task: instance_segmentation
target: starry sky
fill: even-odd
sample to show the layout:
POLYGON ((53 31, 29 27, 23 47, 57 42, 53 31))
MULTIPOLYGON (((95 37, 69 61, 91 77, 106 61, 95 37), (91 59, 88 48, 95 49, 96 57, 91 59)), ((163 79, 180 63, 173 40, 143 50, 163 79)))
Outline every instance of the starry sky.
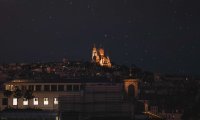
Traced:
POLYGON ((199 68, 200 66, 200 17, 199 12, 200 10, 198 0, 0 0, 0 63, 21 62, 26 62, 61 61, 63 57, 72 60, 81 60, 90 61, 91 57, 91 50, 95 42, 97 47, 103 47, 107 55, 109 55, 112 61, 118 64, 122 64, 129 65, 133 64, 146 70, 157 72, 175 73, 200 74, 199 68))

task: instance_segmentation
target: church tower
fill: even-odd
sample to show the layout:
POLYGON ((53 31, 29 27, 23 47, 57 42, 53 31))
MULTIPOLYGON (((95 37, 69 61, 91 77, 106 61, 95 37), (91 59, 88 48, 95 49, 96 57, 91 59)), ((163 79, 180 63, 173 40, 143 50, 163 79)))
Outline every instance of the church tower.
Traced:
POLYGON ((138 86, 139 82, 139 79, 135 78, 134 79, 132 75, 132 71, 130 68, 130 72, 129 77, 130 78, 122 80, 124 81, 124 88, 127 95, 127 96, 132 97, 133 97, 137 98, 138 96, 139 90, 138 86))
POLYGON ((107 56, 107 66, 110 67, 111 67, 111 62, 109 56, 107 56))
POLYGON ((97 50, 96 46, 95 48, 95 43, 92 51, 92 62, 99 62, 99 56, 97 50))
POLYGON ((99 64, 100 66, 109 67, 109 69, 112 65, 111 64, 110 58, 105 56, 105 53, 103 48, 101 48, 97 49, 95 46, 95 44, 92 50, 92 62, 95 63, 99 64))

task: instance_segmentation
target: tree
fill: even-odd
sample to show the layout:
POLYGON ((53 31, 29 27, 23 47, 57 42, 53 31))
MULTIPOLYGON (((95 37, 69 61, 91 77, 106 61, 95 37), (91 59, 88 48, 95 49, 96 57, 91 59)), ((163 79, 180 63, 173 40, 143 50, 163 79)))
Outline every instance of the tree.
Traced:
POLYGON ((17 97, 17 110, 18 108, 18 99, 22 97, 23 95, 22 91, 17 87, 16 88, 14 92, 14 95, 13 95, 16 99, 17 97))
MULTIPOLYGON (((30 90, 26 90, 24 94, 24 98, 28 100, 28 103, 29 103, 29 100, 33 99, 34 98, 33 91, 30 90)), ((29 105, 29 104, 28 105, 29 105)))
MULTIPOLYGON (((13 92, 9 90, 5 90, 3 94, 4 94, 5 97, 7 97, 7 102, 8 102, 8 98, 13 94, 13 92)), ((8 107, 8 103, 7 104, 7 109, 8 107)))

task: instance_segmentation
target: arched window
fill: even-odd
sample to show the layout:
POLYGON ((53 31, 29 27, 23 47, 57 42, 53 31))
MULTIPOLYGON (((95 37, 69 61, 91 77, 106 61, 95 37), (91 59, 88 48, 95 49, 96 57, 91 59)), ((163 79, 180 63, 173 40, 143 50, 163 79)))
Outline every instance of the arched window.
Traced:
POLYGON ((135 95, 135 89, 134 84, 133 86, 132 84, 128 86, 128 96, 130 97, 134 97, 135 95))

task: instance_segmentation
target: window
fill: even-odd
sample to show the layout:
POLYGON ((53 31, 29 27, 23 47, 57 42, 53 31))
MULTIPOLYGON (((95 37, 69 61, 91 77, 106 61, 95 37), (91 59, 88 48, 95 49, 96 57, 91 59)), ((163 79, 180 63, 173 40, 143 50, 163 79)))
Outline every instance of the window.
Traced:
POLYGON ((67 85, 67 91, 72 91, 72 85, 67 85))
POLYGON ((58 91, 64 91, 64 85, 58 85, 58 91))
POLYGON ((23 99, 23 105, 28 105, 28 99, 24 98, 23 99))
POLYGON ((38 98, 34 98, 33 101, 33 105, 38 105, 38 98))
POLYGON ((20 89, 19 86, 14 86, 14 90, 20 89))
POLYGON ((57 91, 57 85, 51 85, 51 91, 57 91))
POLYGON ((36 91, 41 91, 41 85, 36 85, 36 91))
POLYGON ((79 91, 79 85, 74 85, 73 87, 73 91, 79 91))
POLYGON ((13 98, 13 105, 17 105, 17 98, 13 98))
POLYGON ((2 98, 2 105, 8 105, 8 98, 2 98))
POLYGON ((21 88, 22 92, 23 91, 27 90, 26 86, 24 85, 22 85, 21 88))
POLYGON ((14 91, 14 86, 12 85, 6 85, 6 90, 13 91, 14 91))
POLYGON ((48 105, 48 98, 44 98, 44 105, 48 105))
POLYGON ((50 85, 44 85, 44 91, 50 91, 50 85))
POLYGON ((14 85, 10 85, 10 90, 12 91, 16 90, 15 89, 14 85))
POLYGON ((58 98, 54 98, 54 103, 55 105, 58 104, 58 98))
POLYGON ((80 85, 80 90, 84 90, 84 85, 80 85))
POLYGON ((6 85, 5 88, 7 90, 11 90, 10 85, 6 85))
POLYGON ((34 91, 34 85, 29 85, 29 90, 34 91))

